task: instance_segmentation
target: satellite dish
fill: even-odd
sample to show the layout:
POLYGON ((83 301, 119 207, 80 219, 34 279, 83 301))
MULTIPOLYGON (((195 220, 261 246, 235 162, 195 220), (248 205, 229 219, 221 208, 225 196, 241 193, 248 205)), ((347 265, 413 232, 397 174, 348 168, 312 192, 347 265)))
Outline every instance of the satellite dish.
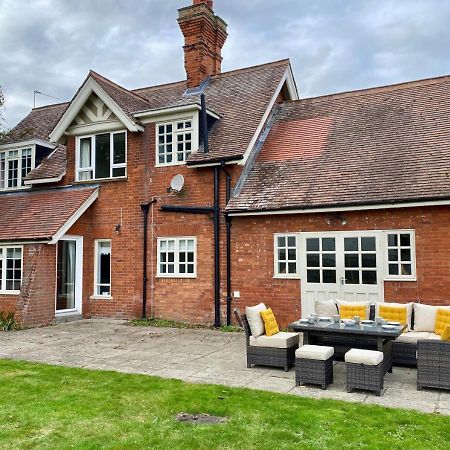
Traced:
POLYGON ((170 185, 171 190, 176 192, 180 192, 183 189, 184 185, 184 179, 183 175, 179 174, 176 174, 172 179, 170 185))

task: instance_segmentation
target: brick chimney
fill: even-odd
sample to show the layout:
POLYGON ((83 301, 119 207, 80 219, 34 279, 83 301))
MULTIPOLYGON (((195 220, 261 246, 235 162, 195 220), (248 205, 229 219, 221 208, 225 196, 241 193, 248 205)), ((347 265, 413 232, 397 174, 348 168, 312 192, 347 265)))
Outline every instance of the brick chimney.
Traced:
POLYGON ((227 24, 219 17, 214 14, 212 0, 193 0, 193 5, 179 9, 179 15, 178 22, 185 39, 184 52, 184 61, 187 78, 187 87, 191 88, 199 86, 204 79, 210 76, 221 73, 221 64, 222 60, 221 51, 226 40, 227 36, 227 24))

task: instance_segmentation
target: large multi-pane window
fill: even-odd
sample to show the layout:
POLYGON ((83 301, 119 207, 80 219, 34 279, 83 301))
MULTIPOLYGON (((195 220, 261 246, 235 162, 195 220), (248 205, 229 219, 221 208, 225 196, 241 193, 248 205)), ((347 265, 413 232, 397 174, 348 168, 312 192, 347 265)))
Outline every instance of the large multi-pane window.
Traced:
POLYGON ((95 243, 95 296, 111 296, 111 240, 96 240, 95 243))
POLYGON ((22 278, 22 247, 0 247, 0 292, 19 292, 20 290, 22 278))
POLYGON ((158 165, 175 165, 185 162, 193 150, 193 132, 194 134, 192 117, 169 122, 159 123, 156 125, 157 135, 157 157, 158 165))
POLYGON ((158 276, 165 277, 192 278, 196 276, 196 238, 158 238, 158 276))
POLYGON ((77 181, 85 181, 99 179, 123 177, 126 176, 127 161, 126 160, 126 132, 120 132, 106 133, 95 135, 81 137, 77 139, 77 181))
POLYGON ((25 178, 34 167, 33 148, 25 148, 23 149, 14 149, 0 152, 0 190, 15 189, 24 186, 25 178))

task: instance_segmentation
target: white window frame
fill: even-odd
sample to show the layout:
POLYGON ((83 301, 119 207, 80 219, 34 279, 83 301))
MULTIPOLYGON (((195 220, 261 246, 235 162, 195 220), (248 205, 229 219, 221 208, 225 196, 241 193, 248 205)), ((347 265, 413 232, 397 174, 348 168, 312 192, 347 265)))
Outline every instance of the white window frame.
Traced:
POLYGON ((2 277, 0 281, 0 294, 15 295, 20 295, 21 290, 6 290, 7 254, 7 250, 14 249, 20 249, 21 251, 20 267, 21 273, 20 284, 22 287, 23 275, 23 263, 24 251, 23 246, 19 245, 11 245, 7 246, 0 246, 0 258, 2 262, 2 277))
POLYGON ((94 292, 93 297, 98 298, 112 298, 112 239, 96 239, 94 242, 94 292), (104 295, 99 293, 99 287, 108 285, 99 283, 98 284, 99 264, 99 247, 101 243, 110 243, 110 278, 109 289, 110 293, 108 295, 104 295))
POLYGON ((190 132, 191 132, 191 150, 190 154, 197 152, 199 145, 199 119, 198 110, 195 113, 173 114, 159 120, 155 122, 155 166, 160 167, 177 166, 186 164, 186 160, 182 161, 176 161, 177 152, 176 148, 177 140, 176 126, 177 122, 191 121, 192 125, 190 132), (172 162, 168 163, 159 163, 159 126, 172 124, 172 156, 173 154, 172 162))
MULTIPOLYGON (((384 261, 383 261, 385 269, 384 278, 385 281, 417 281, 416 260, 416 254, 415 229, 395 229, 391 230, 383 230, 383 255, 384 261), (410 238, 411 263, 411 275, 391 275, 389 274, 388 241, 388 234, 409 234, 410 238)), ((400 244, 399 242, 396 248, 400 250, 400 244)), ((396 263, 401 265, 401 260, 396 263)))
POLYGON ((157 277, 160 278, 191 278, 189 279, 197 278, 197 237, 193 236, 179 236, 175 237, 170 236, 166 237, 159 237, 157 240, 157 277), (179 250, 179 245, 181 240, 194 240, 194 259, 193 263, 194 267, 194 273, 179 273, 179 267, 180 263, 179 258, 180 251, 179 250), (163 241, 175 241, 174 258, 174 274, 165 273, 161 273, 160 268, 161 261, 160 260, 160 256, 161 252, 160 248, 163 241))
POLYGON ((35 168, 36 146, 34 145, 30 145, 28 146, 24 146, 9 148, 5 150, 0 150, 0 155, 3 155, 4 159, 5 168, 4 169, 4 182, 2 187, 0 184, 0 191, 10 191, 22 189, 28 189, 28 186, 23 185, 24 179, 22 176, 22 152, 26 150, 31 150, 31 167, 29 173, 35 168), (8 187, 8 161, 18 160, 18 171, 17 186, 13 187, 8 187), (19 157, 13 157, 9 158, 10 152, 18 152, 19 157))
POLYGON ((127 172, 128 150, 127 139, 128 137, 126 129, 122 130, 107 132, 101 132, 94 134, 76 136, 76 161, 75 180, 78 182, 86 182, 102 180, 123 179, 127 177, 127 172), (95 147, 96 145, 95 140, 97 135, 102 135, 105 134, 110 134, 110 176, 103 178, 95 178, 96 169, 95 162, 95 147), (113 164, 114 151, 114 135, 125 133, 125 163, 113 164), (83 139, 91 139, 91 166, 82 168, 80 166, 80 141, 83 139), (113 169, 125 168, 125 175, 114 177, 113 174, 113 169), (80 179, 80 173, 92 171, 92 178, 85 180, 80 179))
MULTIPOLYGON (((274 233, 274 272, 273 278, 282 279, 300 279, 300 254, 301 256, 300 247, 300 238, 301 234, 298 232, 294 232, 290 233, 274 233), (286 239, 289 237, 295 237, 296 241, 296 273, 279 273, 278 270, 279 259, 278 254, 278 237, 285 237, 286 239)), ((290 260, 286 260, 287 263, 290 260)))

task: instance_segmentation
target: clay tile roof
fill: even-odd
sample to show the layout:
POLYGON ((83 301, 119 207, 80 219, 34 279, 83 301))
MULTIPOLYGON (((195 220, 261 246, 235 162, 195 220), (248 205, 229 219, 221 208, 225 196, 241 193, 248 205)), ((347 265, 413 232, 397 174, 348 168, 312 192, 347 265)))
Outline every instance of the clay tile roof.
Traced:
POLYGON ((433 79, 322 97, 301 100, 284 104, 255 163, 238 196, 232 199, 228 207, 229 211, 255 211, 328 207, 394 203, 450 198, 450 76, 433 79))
POLYGON ((34 109, 20 122, 0 140, 0 144, 9 144, 21 142, 34 139, 40 139, 48 141, 48 136, 65 111, 69 103, 62 103, 60 104, 52 105, 34 109))
POLYGON ((61 178, 65 174, 67 161, 66 158, 66 147, 62 145, 58 145, 52 153, 46 158, 42 161, 40 165, 33 170, 27 175, 26 180, 40 180, 54 178, 61 178))
POLYGON ((50 240, 82 206, 91 199, 93 195, 98 189, 97 187, 68 187, 64 188, 56 188, 47 190, 27 191, 0 194, 0 241, 50 240))

